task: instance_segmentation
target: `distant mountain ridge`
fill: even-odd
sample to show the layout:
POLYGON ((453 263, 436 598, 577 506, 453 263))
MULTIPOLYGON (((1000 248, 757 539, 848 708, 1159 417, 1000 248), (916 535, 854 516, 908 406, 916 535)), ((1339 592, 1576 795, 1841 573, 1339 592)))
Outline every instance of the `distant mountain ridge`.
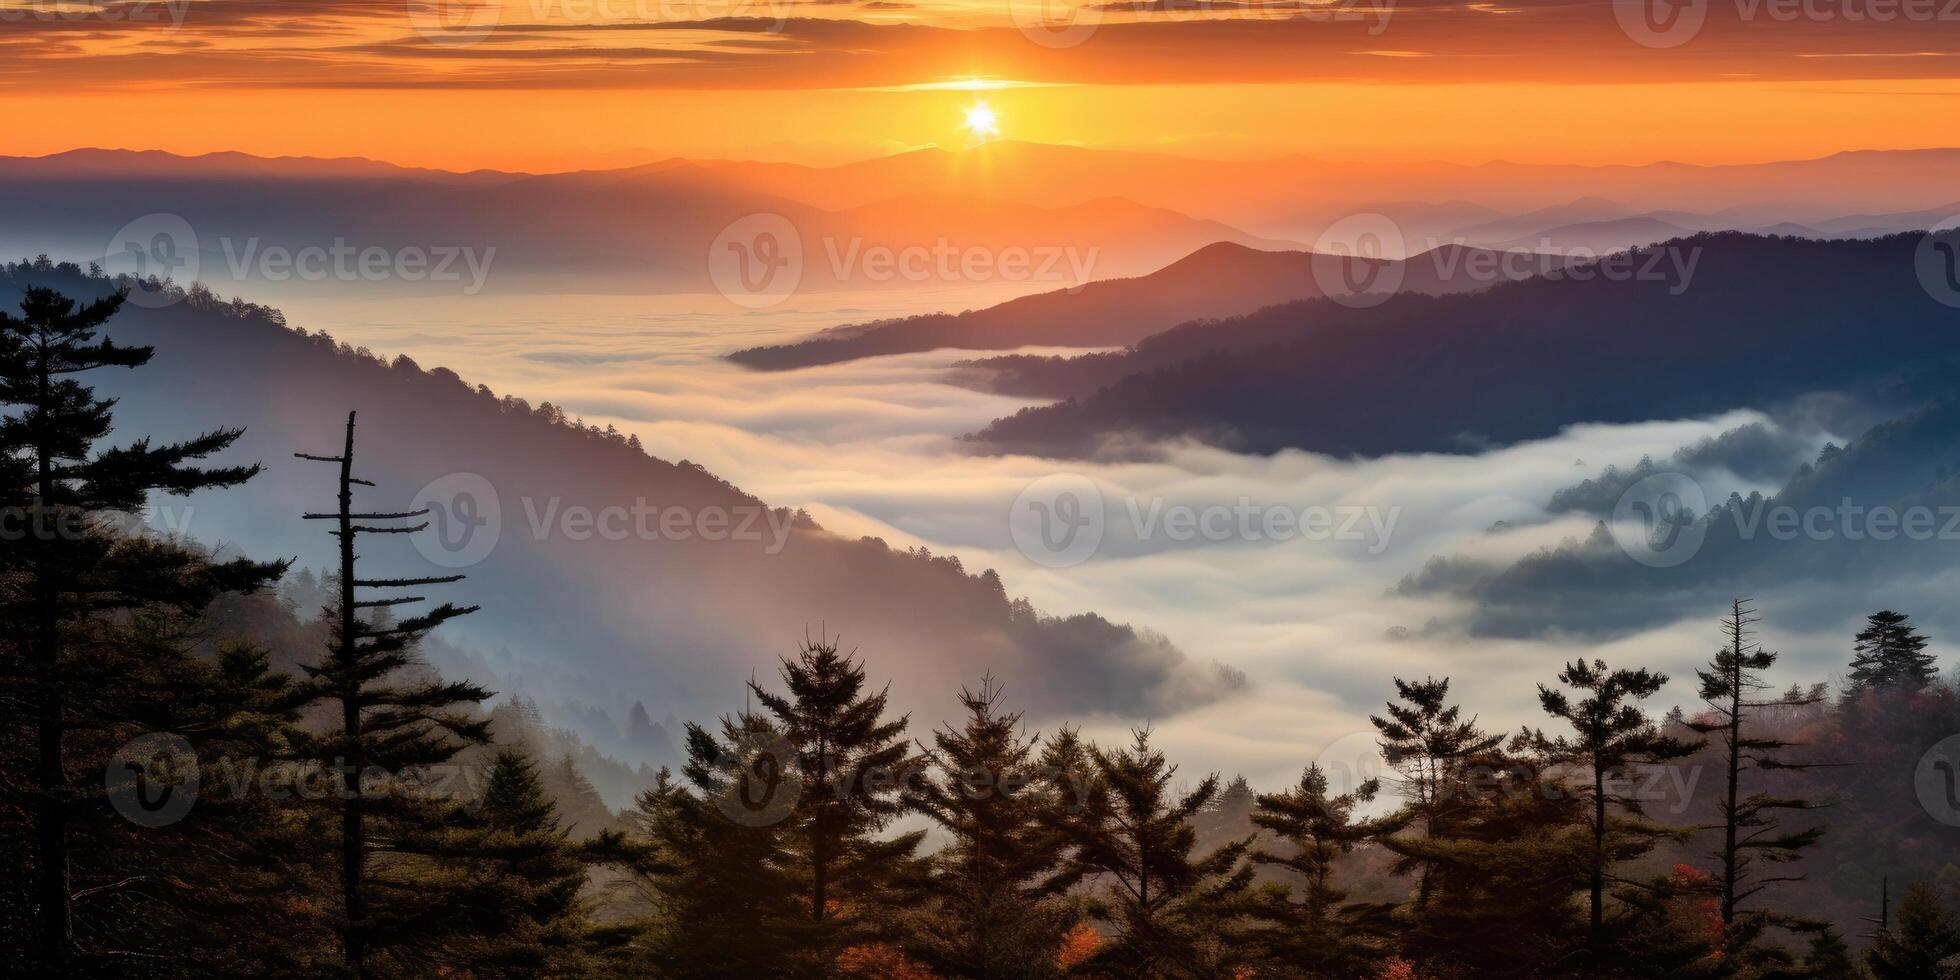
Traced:
POLYGON ((834 363, 865 357, 951 348, 997 351, 1027 346, 1099 347, 1130 344, 1186 321, 1228 317, 1287 302, 1331 295, 1399 290, 1433 295, 1485 288, 1508 277, 1523 278, 1564 264, 1551 256, 1515 256, 1508 262, 1490 251, 1451 245, 1402 261, 1379 261, 1299 251, 1262 250, 1230 242, 1216 242, 1147 275, 1017 298, 988 308, 955 314, 934 314, 833 328, 792 343, 739 350, 728 359, 756 369, 780 370, 834 363))
POLYGON ((1366 310, 1322 300, 1297 302, 1216 323, 1179 327, 1118 353, 1002 364, 1020 372, 1020 384, 1067 400, 1001 419, 971 438, 982 449, 1079 457, 1165 438, 1192 438, 1258 454, 1296 448, 1345 456, 1472 451, 1554 434, 1567 425, 1681 418, 1764 404, 1817 391, 1876 390, 1899 372, 1960 359, 1960 310, 1936 301, 1916 273, 1922 235, 1829 242, 1723 233, 1699 235, 1634 253, 1637 263, 1692 256, 1692 274, 1654 278, 1563 275, 1504 284, 1483 292, 1440 297, 1403 294, 1366 310))

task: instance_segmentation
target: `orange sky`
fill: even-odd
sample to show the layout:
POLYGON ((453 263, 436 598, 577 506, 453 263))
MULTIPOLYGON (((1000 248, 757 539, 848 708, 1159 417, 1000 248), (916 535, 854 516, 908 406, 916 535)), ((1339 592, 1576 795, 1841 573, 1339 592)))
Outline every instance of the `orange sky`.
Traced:
POLYGON ((929 144, 959 144, 962 109, 984 98, 1008 137, 1232 159, 1300 153, 1329 158, 1647 162, 1659 159, 1724 162, 1820 155, 1846 148, 1960 146, 1960 26, 1920 0, 1809 0, 1812 14, 1791 16, 1773 0, 1701 0, 1702 18, 1683 35, 1658 35, 1624 18, 1629 3, 1489 0, 1179 0, 1178 8, 1114 0, 1072 8, 1050 0, 993 0, 987 3, 878 0, 507 0, 500 6, 375 0, 188 0, 90 8, 49 6, 51 0, 0 0, 0 70, 6 73, 0 153, 38 154, 85 146, 371 157, 440 168, 560 169, 619 165, 678 155, 833 163, 929 144), (978 92, 946 85, 978 77, 997 87, 978 92))

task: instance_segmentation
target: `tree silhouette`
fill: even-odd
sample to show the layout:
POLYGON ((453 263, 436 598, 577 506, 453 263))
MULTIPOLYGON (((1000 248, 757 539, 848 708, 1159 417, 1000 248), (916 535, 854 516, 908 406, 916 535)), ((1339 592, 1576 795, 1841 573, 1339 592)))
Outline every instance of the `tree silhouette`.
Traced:
POLYGON ((824 937, 817 948, 833 953, 856 942, 885 938, 885 917, 906 905, 925 876, 921 860, 914 855, 925 834, 919 830, 884 839, 873 836, 908 808, 901 787, 923 767, 903 739, 907 717, 885 718, 888 690, 867 693, 864 665, 840 651, 834 639, 803 642, 795 656, 782 658, 779 673, 787 694, 777 694, 752 681, 748 687, 793 747, 793 761, 802 785, 802 796, 783 827, 801 863, 808 918, 824 937))
POLYGON ((1186 794, 1171 789, 1177 767, 1151 745, 1149 729, 1136 729, 1130 747, 1114 751, 1087 747, 1094 775, 1078 813, 1064 823, 1080 871, 1107 876, 1112 883, 1103 896, 1101 914, 1113 923, 1117 935, 1076 968, 1079 972, 1145 978, 1219 975, 1250 955, 1227 936, 1246 911, 1242 902, 1253 880, 1253 869, 1244 861, 1251 839, 1238 840, 1200 856, 1192 821, 1219 793, 1219 779, 1213 773, 1186 794))
MULTIPOLYGON (((1743 916, 1743 904, 1773 883, 1800 881, 1803 875, 1764 873, 1757 864, 1785 865, 1795 860, 1824 834, 1821 825, 1791 832, 1781 828, 1781 813, 1815 809, 1818 805, 1808 800, 1760 791, 1742 796, 1742 783, 1747 773, 1803 770, 1810 766, 1782 761, 1777 754, 1792 743, 1753 730, 1750 717, 1757 712, 1813 703, 1809 696, 1794 702, 1785 697, 1759 700, 1752 696, 1771 687, 1761 676, 1778 658, 1756 641, 1753 625, 1759 621, 1746 599, 1737 598, 1722 625, 1727 643, 1698 674, 1701 695, 1713 716, 1708 720, 1692 721, 1689 726, 1698 733, 1713 736, 1724 755, 1724 796, 1719 805, 1723 840, 1715 855, 1721 865, 1714 879, 1720 893, 1720 915, 1725 926, 1734 927, 1743 916)), ((1805 924, 1798 919, 1779 917, 1775 924, 1794 928, 1805 924)), ((1759 933, 1752 927, 1734 932, 1735 937, 1759 933)))
POLYGON ((1644 855, 1671 832, 1642 820, 1613 818, 1614 809, 1636 819, 1644 815, 1641 800, 1636 794, 1613 792, 1608 784, 1629 777, 1637 766, 1663 763, 1690 755, 1702 746, 1664 734, 1645 714, 1637 703, 1655 694, 1667 683, 1666 675, 1642 669, 1609 669, 1604 661, 1574 660, 1558 674, 1559 682, 1587 696, 1575 702, 1566 692, 1539 685, 1540 704, 1548 714, 1568 722, 1575 734, 1551 739, 1538 735, 1533 741, 1548 761, 1575 762, 1589 771, 1590 783, 1585 792, 1590 806, 1591 853, 1588 861, 1589 931, 1596 957, 1599 953, 1605 883, 1612 865, 1644 855))
POLYGON ((980 978, 1033 977, 1052 971, 1055 954, 1066 932, 1080 918, 1056 898, 1079 878, 1079 871, 1067 865, 1063 839, 1045 816, 1035 741, 1021 734, 1020 714, 1000 710, 1002 690, 988 674, 977 691, 963 688, 958 699, 968 714, 961 728, 944 727, 934 733, 933 772, 918 788, 916 805, 946 832, 949 841, 932 860, 932 906, 919 917, 914 938, 921 960, 943 975, 980 978))
POLYGON ((1316 765, 1308 766, 1297 785, 1283 793, 1259 795, 1250 821, 1286 850, 1261 847, 1251 852, 1254 863, 1293 872, 1303 882, 1299 901, 1291 901, 1284 886, 1267 890, 1258 912, 1273 927, 1260 933, 1263 956, 1277 963, 1298 966, 1321 975, 1361 975, 1379 951, 1355 940, 1352 923, 1342 909, 1348 893, 1335 883, 1336 864, 1360 844, 1401 828, 1402 819, 1394 817, 1375 820, 1355 819, 1355 809, 1374 800, 1381 786, 1378 779, 1368 779, 1347 793, 1330 796, 1327 775, 1316 765))
POLYGON ((33 696, 37 752, 33 805, 38 951, 42 968, 58 972, 67 968, 73 943, 68 831, 76 796, 64 760, 64 742, 72 708, 64 661, 71 635, 83 622, 154 604, 197 610, 225 591, 249 591, 277 578, 286 566, 241 560, 216 564, 185 550, 156 546, 117 532, 119 524, 133 523, 154 491, 180 495, 243 483, 258 472, 258 466, 204 468, 192 464, 232 445, 243 431, 223 428, 177 444, 153 446, 146 440, 115 448, 96 448, 112 427, 114 400, 99 398, 74 376, 105 367, 135 368, 150 362, 152 347, 123 347, 96 333, 123 305, 122 293, 81 304, 47 288, 29 287, 21 298, 19 317, 0 310, 0 404, 20 409, 0 422, 0 512, 25 522, 6 549, 3 571, 25 580, 3 609, 9 632, 22 637, 33 696))
POLYGON ((1883 610, 1869 615, 1866 628, 1855 636, 1854 654, 1848 679, 1853 692, 1869 687, 1913 691, 1921 690, 1937 676, 1937 657, 1924 651, 1928 641, 1909 623, 1906 614, 1883 610))
MULTIPOLYGON (((477 610, 445 603, 422 614, 391 622, 380 614, 395 606, 425 601, 419 596, 361 598, 362 590, 423 586, 461 581, 462 575, 393 579, 359 578, 357 540, 361 535, 408 534, 428 526, 379 523, 423 516, 429 512, 356 512, 353 507, 354 487, 374 484, 354 475, 356 412, 348 413, 342 451, 335 457, 296 453, 296 457, 337 466, 337 510, 304 514, 305 520, 331 520, 340 555, 335 600, 327 612, 332 625, 327 656, 307 669, 317 698, 339 707, 339 727, 315 745, 316 760, 342 777, 340 798, 344 959, 351 972, 366 974, 369 946, 410 938, 395 934, 374 915, 369 903, 369 852, 412 853, 425 846, 415 832, 433 829, 446 818, 440 801, 413 798, 424 769, 450 760, 467 745, 489 741, 487 722, 466 711, 493 693, 470 683, 404 678, 405 669, 417 664, 413 648, 422 637, 442 623, 477 610), (393 826, 378 838, 367 824, 370 811, 393 826), (378 612, 363 620, 362 609, 378 612)), ((435 900, 408 887, 396 891, 409 902, 435 900)))
POLYGON ((1960 925, 1943 905, 1934 889, 1922 883, 1909 887, 1900 903, 1897 927, 1879 929, 1865 958, 1865 966, 1874 980, 1950 980, 1960 976, 1960 925))
POLYGON ((445 859, 468 870, 466 884, 453 890, 450 914, 468 917, 470 938, 452 964, 489 977, 573 973, 586 949, 586 922, 577 896, 586 880, 586 865, 578 848, 572 845, 534 763, 518 750, 500 749, 494 757, 472 815, 460 824, 445 859))
POLYGON ((652 965, 667 975, 691 978, 738 978, 784 976, 806 964, 801 955, 819 932, 798 901, 799 856, 789 848, 782 826, 803 788, 786 740, 765 716, 750 713, 722 720, 719 738, 693 722, 685 726, 688 759, 678 783, 663 768, 654 787, 640 794, 634 816, 640 830, 633 839, 641 846, 628 866, 656 894, 656 915, 644 929, 652 965))
MULTIPOLYGON (((1386 703, 1388 717, 1370 716, 1370 721, 1381 736, 1379 744, 1387 763, 1401 776, 1399 788, 1413 821, 1420 821, 1425 833, 1432 836, 1447 833, 1451 822, 1464 811, 1466 782, 1472 761, 1496 748, 1504 739, 1477 728, 1475 717, 1463 720, 1460 707, 1448 703, 1449 678, 1407 682, 1398 677, 1393 680, 1401 703, 1386 703)), ((1419 860, 1406 857, 1395 865, 1397 874, 1419 873, 1417 905, 1427 904, 1432 887, 1430 869, 1419 860)))

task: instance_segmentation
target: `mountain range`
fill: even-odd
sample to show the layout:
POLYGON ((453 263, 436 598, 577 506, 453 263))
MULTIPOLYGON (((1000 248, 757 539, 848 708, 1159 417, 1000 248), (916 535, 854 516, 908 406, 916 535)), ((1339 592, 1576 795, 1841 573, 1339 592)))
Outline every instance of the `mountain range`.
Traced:
POLYGON ((1857 391, 1875 396, 1910 372, 1936 370, 1960 355, 1960 309, 1935 299, 1936 284, 1921 280, 1924 234, 1829 242, 1723 233, 1699 235, 1476 293, 1437 297, 1405 293, 1363 309, 1324 299, 1288 303, 1224 321, 1186 323, 1121 351, 1070 358, 1008 358, 968 366, 1006 373, 1005 390, 1064 399, 998 420, 970 438, 985 450, 1082 457, 1165 438, 1193 438, 1257 454, 1295 448, 1340 455, 1474 451, 1552 435, 1569 424, 1695 417, 1741 407, 1761 407, 1817 391, 1857 391))
MULTIPOLYGON (((199 278, 220 290, 264 296, 310 284, 263 275, 249 257, 271 248, 469 248, 496 256, 479 288, 492 292, 708 293, 716 287, 709 261, 719 234, 750 214, 778 215, 797 231, 804 257, 800 292, 917 286, 917 277, 882 270, 862 257, 878 252, 1061 250, 1077 258, 1066 274, 998 280, 1033 291, 1089 280, 1144 276, 1221 240, 1268 251, 1311 247, 1330 226, 1353 214, 1379 214, 1393 223, 1407 248, 1383 253, 1389 259, 1450 243, 1507 249, 1608 251, 1697 231, 1799 229, 1855 237, 1930 226, 1952 216, 1943 209, 1960 150, 1862 151, 1817 159, 1741 165, 1584 167, 1501 163, 1360 165, 1292 157, 1259 161, 1203 161, 1169 155, 998 141, 959 150, 927 148, 835 167, 681 159, 622 169, 546 174, 420 170, 360 159, 262 158, 233 152, 185 158, 155 151, 80 150, 38 158, 0 158, 0 248, 85 262, 104 259, 122 230, 152 214, 177 215, 194 233, 161 268, 136 270, 199 278)), ((390 278, 361 282, 367 293, 455 291, 457 285, 390 278)))

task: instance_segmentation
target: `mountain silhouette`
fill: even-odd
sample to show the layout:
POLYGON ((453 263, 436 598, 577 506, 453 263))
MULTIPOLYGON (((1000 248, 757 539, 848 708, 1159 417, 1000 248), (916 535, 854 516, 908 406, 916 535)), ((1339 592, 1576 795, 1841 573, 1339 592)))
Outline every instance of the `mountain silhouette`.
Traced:
POLYGON ((1183 325, 1119 353, 1021 362, 1019 383, 1067 400, 998 420, 971 439, 985 449, 1067 456, 1095 454, 1112 440, 1197 438, 1253 453, 1298 448, 1340 455, 1470 451, 1553 435, 1569 424, 1682 418, 1771 403, 1816 391, 1877 391, 1906 367, 1946 363, 1960 353, 1960 310, 1934 300, 1916 265, 1924 235, 1827 242, 1726 233, 1680 239, 1612 261, 1654 273, 1609 277, 1598 264, 1455 297, 1400 294, 1377 306, 1357 310, 1325 299, 1287 304, 1218 323, 1183 325))

